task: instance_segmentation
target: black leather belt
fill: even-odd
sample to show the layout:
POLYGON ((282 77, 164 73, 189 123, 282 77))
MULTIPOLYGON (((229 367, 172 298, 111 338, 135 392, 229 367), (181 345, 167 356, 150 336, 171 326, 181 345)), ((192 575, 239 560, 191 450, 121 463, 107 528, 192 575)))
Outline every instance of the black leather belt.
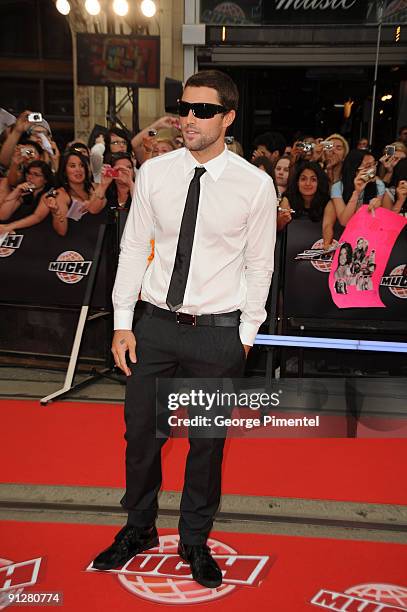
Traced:
POLYGON ((142 310, 152 317, 172 321, 180 325, 201 326, 230 327, 237 327, 240 323, 240 316, 241 312, 239 310, 228 313, 216 314, 191 315, 186 313, 178 312, 172 312, 168 310, 160 308, 144 301, 142 310))

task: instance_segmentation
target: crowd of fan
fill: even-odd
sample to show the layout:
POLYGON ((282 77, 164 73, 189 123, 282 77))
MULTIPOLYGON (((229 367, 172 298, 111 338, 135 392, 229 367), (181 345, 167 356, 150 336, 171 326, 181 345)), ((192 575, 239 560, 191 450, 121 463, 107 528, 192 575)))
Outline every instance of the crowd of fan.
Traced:
MULTIPOLYGON (((0 236, 38 224, 50 216, 55 232, 62 236, 67 233, 70 221, 79 221, 86 213, 97 214, 105 208, 129 209, 132 199, 137 169, 147 159, 170 152, 183 145, 178 119, 172 116, 162 117, 133 137, 127 130, 116 127, 93 134, 90 142, 71 141, 61 155, 53 138, 49 123, 26 110, 10 125, 4 125, 0 137, 0 236)), ((324 248, 329 248, 333 240, 334 226, 337 220, 343 227, 362 204, 367 204, 372 213, 379 205, 407 217, 407 125, 399 130, 398 137, 387 145, 378 160, 372 152, 367 139, 362 138, 352 151, 343 135, 333 134, 321 140, 305 135, 289 145, 279 132, 267 132, 257 137, 247 157, 251 163, 272 176, 278 196, 277 230, 282 231, 288 223, 305 216, 322 225, 324 248)), ((245 156, 241 146, 233 137, 226 137, 226 146, 235 154, 245 156)))

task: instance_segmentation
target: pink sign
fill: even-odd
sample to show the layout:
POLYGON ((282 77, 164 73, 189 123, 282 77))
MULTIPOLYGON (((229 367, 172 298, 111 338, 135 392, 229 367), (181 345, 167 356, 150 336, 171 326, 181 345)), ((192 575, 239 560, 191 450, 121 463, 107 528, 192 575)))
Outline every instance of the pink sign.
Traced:
POLYGON ((374 214, 370 213, 367 206, 363 205, 348 223, 339 241, 340 245, 334 256, 329 277, 329 286, 332 298, 338 308, 371 307, 386 307, 380 299, 379 290, 380 282, 394 245, 402 229, 407 223, 407 219, 381 207, 375 210, 374 214))

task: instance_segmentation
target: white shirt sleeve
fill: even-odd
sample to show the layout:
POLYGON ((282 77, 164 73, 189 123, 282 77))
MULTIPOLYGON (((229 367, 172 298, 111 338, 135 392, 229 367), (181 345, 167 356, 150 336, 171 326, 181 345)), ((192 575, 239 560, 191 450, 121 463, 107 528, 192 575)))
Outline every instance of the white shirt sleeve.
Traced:
POLYGON ((137 175, 133 199, 123 234, 117 272, 112 297, 114 309, 114 329, 123 329, 130 330, 132 326, 134 308, 139 295, 144 275, 148 265, 148 258, 151 248, 150 242, 154 235, 154 218, 149 198, 147 169, 148 163, 144 163, 137 175))
POLYGON ((246 303, 242 311, 239 332, 242 343, 252 346, 259 328, 266 318, 265 306, 271 282, 274 265, 274 256, 276 229, 277 197, 273 183, 271 179, 263 184, 253 204, 248 221, 248 227, 247 240, 244 258, 245 264, 245 274, 247 286, 247 296, 246 303))

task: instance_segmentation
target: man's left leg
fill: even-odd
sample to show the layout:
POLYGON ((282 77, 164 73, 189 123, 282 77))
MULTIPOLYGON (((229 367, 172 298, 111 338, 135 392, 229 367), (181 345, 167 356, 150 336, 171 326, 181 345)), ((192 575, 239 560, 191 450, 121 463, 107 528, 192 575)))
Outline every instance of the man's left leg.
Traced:
MULTIPOLYGON (((199 438, 190 436, 189 442, 190 446, 186 464, 184 485, 181 502, 179 527, 180 539, 179 553, 191 565, 193 577, 200 583, 212 588, 220 585, 222 580, 220 569, 210 555, 206 542, 213 524, 213 520, 220 503, 221 491, 221 472, 225 438, 199 438)), ((244 373, 246 358, 239 336, 238 327, 207 327, 184 328, 182 351, 184 358, 181 363, 184 375, 193 378, 215 378, 232 377, 241 378, 244 373)))

